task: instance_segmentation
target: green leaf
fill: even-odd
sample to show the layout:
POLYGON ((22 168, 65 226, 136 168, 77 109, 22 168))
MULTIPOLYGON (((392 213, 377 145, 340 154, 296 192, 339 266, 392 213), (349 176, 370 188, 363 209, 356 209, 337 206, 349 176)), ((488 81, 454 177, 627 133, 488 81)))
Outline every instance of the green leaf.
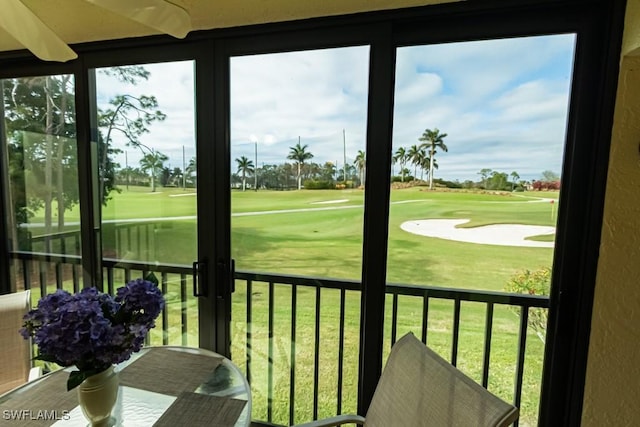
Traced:
POLYGON ((67 381, 67 391, 71 390, 79 385, 86 379, 103 371, 109 367, 109 365, 83 369, 71 372, 67 381))
POLYGON ((157 286, 159 285, 159 281, 153 272, 149 272, 143 279, 153 283, 157 286))
POLYGON ((88 376, 86 372, 82 371, 72 371, 69 376, 68 380, 67 381, 67 391, 69 391, 81 384, 88 376))

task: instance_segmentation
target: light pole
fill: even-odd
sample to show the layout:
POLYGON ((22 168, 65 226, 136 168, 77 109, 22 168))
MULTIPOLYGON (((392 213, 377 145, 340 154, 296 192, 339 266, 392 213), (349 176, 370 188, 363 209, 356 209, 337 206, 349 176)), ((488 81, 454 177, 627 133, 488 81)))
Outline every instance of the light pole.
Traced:
POLYGON ((343 162, 344 160, 343 167, 343 180, 346 187, 347 180, 347 177, 346 172, 347 174, 346 154, 346 133, 344 128, 343 130, 343 162))
POLYGON ((258 182, 258 177, 257 179, 258 170, 257 143, 256 141, 255 144, 255 153, 254 172, 254 191, 258 192, 257 191, 258 187, 257 188, 258 182))

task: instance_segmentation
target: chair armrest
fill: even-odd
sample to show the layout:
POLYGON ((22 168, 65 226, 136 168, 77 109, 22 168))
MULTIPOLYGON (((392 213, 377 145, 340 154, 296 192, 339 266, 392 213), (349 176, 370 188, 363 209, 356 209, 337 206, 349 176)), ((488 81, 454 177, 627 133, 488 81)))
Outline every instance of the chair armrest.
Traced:
POLYGON ((31 381, 38 378, 42 376, 42 368, 38 366, 30 369, 28 377, 28 381, 31 381))
POLYGON ((365 421, 364 417, 357 415, 340 415, 336 416, 314 421, 307 423, 299 424, 294 427, 330 427, 344 425, 342 424, 355 423, 361 425, 363 425, 365 421))

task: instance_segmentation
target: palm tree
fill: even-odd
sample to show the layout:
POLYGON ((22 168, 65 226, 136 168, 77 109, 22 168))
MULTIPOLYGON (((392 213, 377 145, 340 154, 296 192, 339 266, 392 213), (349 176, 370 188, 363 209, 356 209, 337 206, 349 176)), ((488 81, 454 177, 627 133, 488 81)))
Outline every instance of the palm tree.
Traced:
POLYGON ((363 150, 359 150, 357 155, 354 161, 354 165, 357 167, 359 174, 360 183, 363 187, 364 185, 366 165, 366 156, 364 151, 363 150))
POLYGON ((196 157, 192 157, 189 162, 185 170, 185 173, 187 180, 192 181, 194 185, 194 187, 197 187, 197 162, 196 157))
POLYGON ((510 176, 512 179, 512 192, 514 191, 515 185, 516 179, 517 181, 520 177, 519 175, 516 171, 512 171, 510 175, 510 176))
POLYGON ((151 152, 147 153, 143 157, 140 161, 141 170, 145 172, 149 171, 151 179, 151 192, 155 192, 156 188, 155 183, 157 174, 161 172, 164 166, 164 162, 168 160, 168 157, 164 154, 155 150, 151 150, 151 152))
POLYGON ((129 185, 131 181, 131 176, 133 173, 133 168, 129 166, 128 166, 119 171, 119 173, 120 179, 124 181, 126 185, 126 189, 128 190, 129 189, 129 185))
POLYGON ((410 162, 414 165, 414 172, 413 177, 415 181, 417 178, 417 167, 421 164, 423 156, 423 150, 419 146, 414 145, 409 148, 407 153, 407 157, 410 162))
POLYGON ((241 173, 242 179, 242 191, 246 191, 246 175, 254 172, 254 165, 252 160, 250 160, 245 156, 241 156, 240 158, 236 158, 235 160, 238 166, 237 169, 238 172, 241 173))
POLYGON ((181 183, 181 182, 185 181, 183 179, 183 174, 182 170, 178 167, 174 167, 170 172, 169 177, 169 182, 173 185, 177 187, 179 187, 181 183))
POLYGON ((401 181, 404 182, 404 174, 408 157, 407 153, 404 147, 399 147, 396 151, 395 155, 393 157, 393 162, 395 163, 399 163, 400 167, 401 177, 401 181))
POLYGON ((300 142, 300 136, 298 142, 294 147, 290 147, 290 152, 287 158, 296 162, 297 166, 297 176, 298 190, 302 189, 301 188, 301 168, 305 161, 313 158, 313 154, 306 151, 308 145, 302 146, 300 142))
POLYGON ((483 168, 477 173, 481 175, 482 184, 485 189, 487 188, 488 178, 491 173, 492 173, 492 169, 487 168, 483 168))
POLYGON ((449 150, 442 140, 448 135, 445 133, 441 135, 439 131, 436 127, 434 130, 426 129, 423 134, 419 139, 419 141, 423 141, 422 147, 428 148, 428 155, 430 159, 429 176, 429 188, 433 190, 433 173, 435 156, 436 152, 436 148, 439 148, 446 152, 449 150))
MULTIPOLYGON (((427 156, 426 151, 422 150, 421 149, 420 163, 421 161, 420 166, 422 170, 421 175, 421 181, 423 178, 422 172, 427 171, 428 177, 430 174, 431 162, 431 158, 427 156)), ((434 160, 433 163, 433 169, 438 169, 438 165, 436 160, 434 160)))
POLYGON ((336 167, 334 163, 332 162, 327 161, 322 167, 321 173, 322 177, 323 180, 330 181, 334 181, 336 172, 336 167))

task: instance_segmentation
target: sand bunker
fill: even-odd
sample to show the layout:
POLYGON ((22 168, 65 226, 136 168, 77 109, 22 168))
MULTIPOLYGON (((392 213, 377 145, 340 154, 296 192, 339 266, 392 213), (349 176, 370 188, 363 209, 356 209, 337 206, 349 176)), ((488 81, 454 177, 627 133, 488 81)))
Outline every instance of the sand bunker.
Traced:
POLYGON ((459 225, 467 223, 470 219, 430 219, 407 221, 400 225, 402 229, 411 233, 425 236, 471 243, 506 246, 519 246, 552 248, 555 243, 529 240, 525 240, 526 237, 551 234, 555 233, 555 227, 512 224, 499 224, 468 228, 458 228, 459 225))

